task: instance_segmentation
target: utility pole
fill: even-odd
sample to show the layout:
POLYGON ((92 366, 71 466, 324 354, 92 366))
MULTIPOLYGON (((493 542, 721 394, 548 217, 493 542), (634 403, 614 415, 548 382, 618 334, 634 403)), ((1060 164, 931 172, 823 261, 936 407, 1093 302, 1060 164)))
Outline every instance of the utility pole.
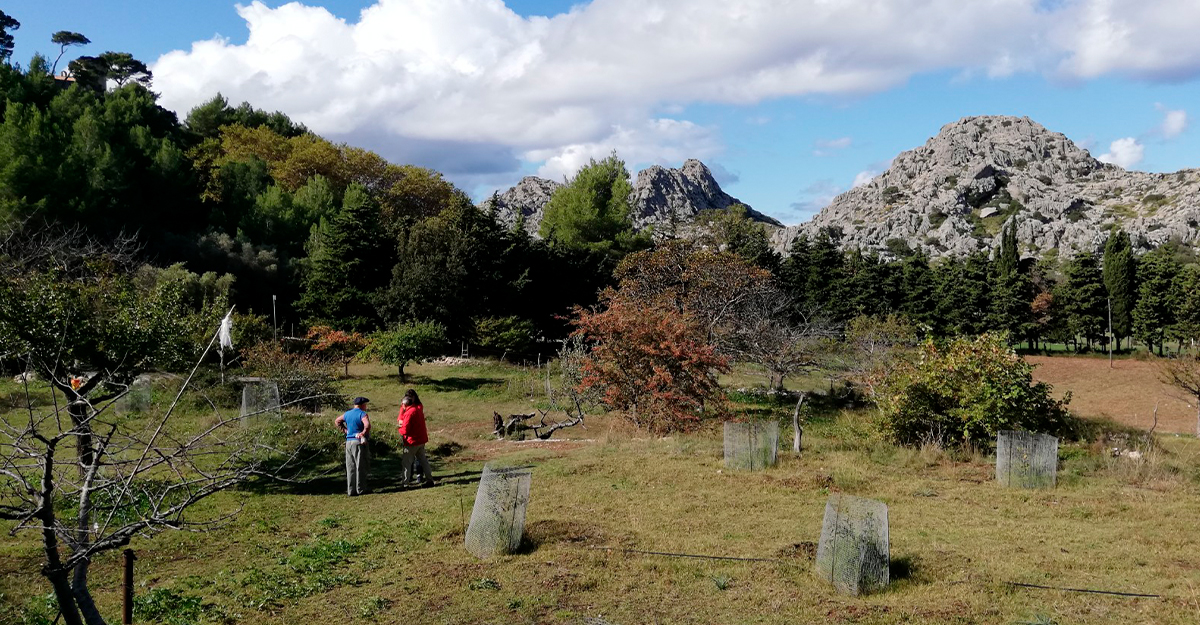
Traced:
POLYGON ((1108 329, 1108 343, 1109 361, 1110 369, 1113 369, 1113 344, 1114 340, 1112 326, 1111 303, 1111 296, 1107 301, 1108 329))

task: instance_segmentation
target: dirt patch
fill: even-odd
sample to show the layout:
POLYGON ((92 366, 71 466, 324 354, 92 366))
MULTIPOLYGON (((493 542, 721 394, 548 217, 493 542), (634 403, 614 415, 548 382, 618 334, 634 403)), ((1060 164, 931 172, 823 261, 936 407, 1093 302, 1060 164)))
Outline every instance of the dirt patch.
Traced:
POLYGON ((1036 366, 1033 375, 1036 380, 1045 382, 1053 386, 1054 394, 1060 398, 1070 391, 1072 395, 1069 407, 1073 413, 1085 418, 1107 418, 1125 425, 1145 430, 1151 428, 1155 404, 1159 406, 1157 432, 1196 433, 1196 411, 1179 398, 1180 393, 1158 380, 1158 365, 1152 361, 1115 360, 1111 370, 1107 359, 1057 356, 1030 356, 1026 359, 1036 366))
POLYGON ((788 545, 783 547, 776 551, 775 556, 782 559, 796 559, 800 560, 811 561, 815 559, 817 550, 817 543, 809 541, 802 542, 788 545))
POLYGON ((527 525, 525 540, 535 546, 562 543, 582 546, 587 545, 603 545, 607 539, 606 534, 598 527, 590 524, 572 521, 554 520, 540 520, 527 525))
POLYGON ((558 452, 566 452, 585 446, 587 442, 577 442, 568 440, 526 441, 517 441, 495 440, 472 445, 472 450, 479 455, 489 457, 518 450, 539 449, 552 450, 558 452))

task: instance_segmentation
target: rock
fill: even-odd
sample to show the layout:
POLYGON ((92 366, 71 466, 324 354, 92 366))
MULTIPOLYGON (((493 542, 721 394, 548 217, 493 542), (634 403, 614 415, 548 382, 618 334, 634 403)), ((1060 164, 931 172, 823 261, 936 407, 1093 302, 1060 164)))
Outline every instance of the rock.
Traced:
POLYGON ((1038 255, 1055 249, 1066 258, 1083 251, 1099 251, 1113 226, 1128 230, 1135 245, 1145 251, 1173 239, 1195 246, 1200 243, 1200 170, 1193 169, 1167 174, 1128 171, 1111 164, 1102 163, 1060 133, 1053 132, 1025 117, 972 116, 947 125, 924 145, 896 156, 888 170, 867 183, 839 195, 810 222, 778 231, 773 236, 774 247, 783 253, 800 233, 812 237, 825 227, 842 231, 842 245, 890 255, 885 244, 890 239, 900 239, 934 258, 997 248, 1001 222, 1016 218, 1018 239, 1028 253, 1038 255), (1002 216, 998 223, 981 223, 981 218, 1002 216))
MULTIPOLYGON (((700 160, 688 159, 679 170, 655 165, 637 174, 631 195, 633 228, 640 230, 653 226, 661 228, 688 225, 704 210, 725 210, 735 204, 746 204, 724 192, 707 167, 700 160)), ((562 185, 553 181, 530 176, 522 179, 517 185, 493 197, 498 221, 509 227, 523 219, 523 228, 532 235, 537 236, 544 209, 553 193, 562 185)), ((752 219, 777 228, 783 227, 780 222, 747 206, 747 215, 752 219)), ((478 206, 489 211, 493 202, 490 197, 478 206)))
MULTIPOLYGON (((494 196, 494 207, 498 221, 505 226, 510 228, 523 219, 523 228, 532 235, 537 235, 544 208, 555 191, 562 185, 553 181, 532 176, 523 177, 519 183, 502 194, 494 196)), ((479 205, 485 210, 492 210, 493 197, 479 205)))
POLYGON ((23 383, 36 381, 38 378, 35 372, 30 371, 23 373, 19 374, 12 379, 14 383, 23 384, 23 383))
MULTIPOLYGON (((631 200, 635 228, 640 229, 650 226, 664 226, 673 222, 679 224, 689 223, 700 213, 707 210, 725 210, 735 204, 746 204, 724 192, 705 165, 696 159, 688 159, 679 170, 654 165, 638 173, 631 200)), ((782 223, 747 207, 747 215, 752 219, 782 228, 782 223)))

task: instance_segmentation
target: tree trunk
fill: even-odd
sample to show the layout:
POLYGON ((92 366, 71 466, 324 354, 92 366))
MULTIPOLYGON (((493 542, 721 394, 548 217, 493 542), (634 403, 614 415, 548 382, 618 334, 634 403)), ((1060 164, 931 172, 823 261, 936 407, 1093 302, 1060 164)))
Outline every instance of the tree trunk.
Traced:
POLYGON ((58 549, 58 540, 53 530, 55 515, 53 506, 55 486, 53 476, 55 445, 49 444, 43 459, 42 476, 38 495, 42 498, 41 507, 36 515, 42 526, 43 548, 46 560, 41 572, 50 582, 54 590, 61 614, 67 625, 83 625, 67 575, 67 571, 63 569, 58 549))
POLYGON ((53 587, 59 610, 66 625, 84 625, 84 622, 76 605, 75 598, 65 571, 48 572, 43 569, 43 574, 47 577, 53 587))
POLYGON ((96 607, 87 585, 87 578, 90 561, 84 560, 75 568, 71 585, 75 600, 80 610, 86 625, 107 625, 96 607))
POLYGON ((798 456, 802 451, 802 443, 803 429, 800 423, 799 415, 802 405, 806 398, 806 394, 801 392, 798 402, 794 411, 793 418, 794 435, 793 442, 793 450, 798 456))
POLYGON ((401 363, 398 367, 398 376, 401 383, 405 382, 404 363, 401 363))
POLYGON ((76 450, 79 462, 79 470, 81 479, 93 462, 93 449, 91 429, 88 419, 88 404, 78 395, 72 392, 68 394, 68 413, 71 419, 73 428, 78 432, 76 436, 76 450))

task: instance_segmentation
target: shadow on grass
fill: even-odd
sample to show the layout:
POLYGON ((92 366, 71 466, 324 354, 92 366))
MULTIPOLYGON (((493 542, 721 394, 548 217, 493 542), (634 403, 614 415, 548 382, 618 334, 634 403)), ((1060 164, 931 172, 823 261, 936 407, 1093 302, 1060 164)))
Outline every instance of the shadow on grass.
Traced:
POLYGON ((420 393, 427 389, 439 392, 470 392, 484 390, 500 390, 499 387, 507 380, 503 378, 489 377, 461 377, 433 378, 426 375, 408 374, 402 382, 395 374, 372 374, 357 377, 356 380, 389 381, 403 388, 416 388, 420 393))
MULTIPOLYGON (((346 476, 341 453, 325 452, 315 454, 299 465, 298 473, 309 477, 289 481, 266 478, 258 478, 242 484, 240 490, 256 494, 335 495, 346 493, 346 476)), ((398 450, 384 443, 377 442, 372 444, 372 454, 369 471, 368 490, 373 493, 392 493, 419 488, 404 486, 402 457, 398 450)), ((482 471, 462 471, 452 474, 444 474, 448 460, 462 447, 452 443, 435 446, 428 455, 436 486, 462 484, 478 482, 482 471)))

